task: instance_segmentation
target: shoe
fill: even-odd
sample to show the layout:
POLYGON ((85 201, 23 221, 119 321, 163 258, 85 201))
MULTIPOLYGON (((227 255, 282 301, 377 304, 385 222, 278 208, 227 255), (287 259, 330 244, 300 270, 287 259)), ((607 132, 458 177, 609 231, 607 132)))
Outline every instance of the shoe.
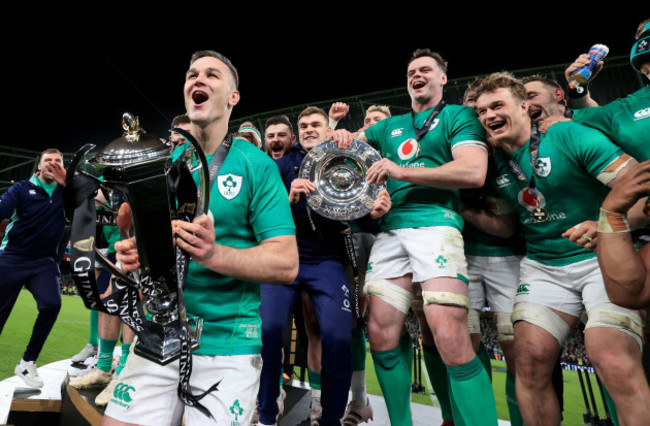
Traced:
POLYGON ((88 343, 80 352, 71 358, 71 362, 76 363, 80 363, 84 362, 88 358, 93 357, 97 355, 97 347, 92 345, 93 344, 88 343))
POLYGON ((88 373, 78 377, 72 380, 70 380, 69 385, 75 388, 85 388, 98 385, 105 385, 110 383, 112 378, 112 374, 106 373, 100 369, 95 367, 88 373))
POLYGON ((98 407, 103 407, 107 405, 113 395, 113 393, 118 382, 118 376, 114 375, 113 376, 109 383, 104 390, 97 395, 95 399, 95 405, 98 407))
POLYGON ((353 399, 348 405, 344 416, 341 421, 342 426, 356 426, 361 423, 366 422, 373 419, 373 411, 368 399, 365 407, 360 407, 353 399))
POLYGON ((19 363, 15 368, 14 373, 25 382, 28 386, 36 388, 41 388, 43 385, 43 381, 41 377, 40 378, 37 371, 37 367, 34 361, 25 361, 21 359, 19 363))
POLYGON ((313 405, 310 409, 309 418, 308 418, 310 426, 319 426, 319 424, 318 420, 322 415, 322 408, 321 406, 313 407, 313 405))

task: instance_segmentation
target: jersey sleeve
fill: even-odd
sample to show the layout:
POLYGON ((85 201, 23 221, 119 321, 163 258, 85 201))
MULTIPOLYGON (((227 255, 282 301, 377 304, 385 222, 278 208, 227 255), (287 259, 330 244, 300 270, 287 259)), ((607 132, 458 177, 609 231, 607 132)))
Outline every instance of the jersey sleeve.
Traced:
POLYGON ((621 169, 631 160, 630 156, 624 153, 622 149, 612 142, 609 138, 599 131, 580 125, 571 125, 574 123, 565 123, 567 128, 564 141, 567 147, 574 152, 575 158, 578 158, 585 171, 596 178, 605 185, 615 178, 621 169))
POLYGON ((391 119, 387 118, 376 123, 372 126, 365 130, 364 133, 368 141, 368 144, 377 150, 381 152, 381 142, 386 131, 387 125, 391 119))
POLYGON ((475 146, 483 148, 487 151, 487 146, 485 134, 485 130, 477 118, 475 113, 471 108, 463 106, 459 109, 452 122, 448 139, 452 151, 458 147, 469 146, 475 146))
POLYGON ((12 216, 14 211, 17 207, 19 203, 19 184, 14 184, 4 193, 0 197, 0 220, 8 219, 12 216))
POLYGON ((578 109, 574 110, 573 120, 580 123, 596 129, 606 134, 610 139, 614 135, 608 131, 612 128, 611 124, 614 116, 614 110, 606 105, 602 106, 578 109))
POLYGON ((295 235, 295 228, 286 191, 277 166, 270 158, 266 157, 255 166, 255 192, 251 200, 249 213, 251 223, 258 241, 282 235, 295 235))

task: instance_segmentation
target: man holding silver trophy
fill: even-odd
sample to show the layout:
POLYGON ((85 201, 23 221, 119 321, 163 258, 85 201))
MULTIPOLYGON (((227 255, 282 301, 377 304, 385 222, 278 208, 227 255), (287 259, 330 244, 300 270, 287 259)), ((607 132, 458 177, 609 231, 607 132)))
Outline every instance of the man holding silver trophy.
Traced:
MULTIPOLYGON (((287 198, 276 165, 263 152, 246 141, 228 138, 228 122, 232 109, 239 101, 238 74, 228 59, 215 51, 201 51, 193 54, 186 77, 184 91, 186 109, 191 121, 190 132, 212 165, 214 157, 221 158, 218 171, 207 190, 211 195, 208 211, 191 221, 175 220, 171 226, 175 245, 191 256, 183 295, 188 316, 201 317, 203 325, 199 348, 193 354, 189 390, 207 411, 196 409, 198 404, 189 404, 180 395, 179 377, 183 374, 177 360, 161 365, 135 353, 129 357, 106 411, 103 424, 179 424, 184 414, 185 424, 249 424, 254 410, 261 368, 261 322, 258 310, 260 302, 259 282, 290 284, 298 273, 298 258, 294 226, 287 198)), ((127 239, 116 243, 117 257, 124 271, 136 271, 141 265, 135 239, 127 239)))
MULTIPOLYGON (((368 182, 375 183, 386 181, 392 202, 391 210, 382 218, 381 228, 370 254, 364 292, 369 301, 368 329, 372 356, 393 426, 412 424, 409 400, 411 387, 408 355, 400 348, 400 334, 408 311, 415 296, 421 291, 426 318, 441 356, 446 365, 459 416, 466 424, 497 425, 497 417, 491 383, 471 345, 467 321, 467 266, 463 252, 462 227, 458 189, 479 187, 483 185, 487 169, 487 152, 484 133, 472 110, 464 106, 446 105, 441 97, 446 80, 446 63, 440 55, 427 49, 420 49, 414 52, 407 69, 407 88, 411 99, 412 113, 391 117, 376 124, 357 137, 380 151, 383 157, 367 171, 368 182)), ((346 147, 352 139, 350 132, 336 130, 334 138, 340 148, 346 147)))

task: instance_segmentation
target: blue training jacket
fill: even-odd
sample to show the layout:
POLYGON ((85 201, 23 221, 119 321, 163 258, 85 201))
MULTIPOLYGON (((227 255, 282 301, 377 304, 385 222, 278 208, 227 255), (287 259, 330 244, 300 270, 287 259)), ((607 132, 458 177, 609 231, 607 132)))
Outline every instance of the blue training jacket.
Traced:
POLYGON ((63 234, 65 225, 65 220, 62 196, 62 187, 58 184, 50 197, 37 176, 33 175, 29 180, 23 180, 16 183, 0 196, 0 219, 8 219, 12 220, 5 230, 5 236, 0 247, 0 258, 33 259, 45 257, 52 257, 56 259, 63 234))

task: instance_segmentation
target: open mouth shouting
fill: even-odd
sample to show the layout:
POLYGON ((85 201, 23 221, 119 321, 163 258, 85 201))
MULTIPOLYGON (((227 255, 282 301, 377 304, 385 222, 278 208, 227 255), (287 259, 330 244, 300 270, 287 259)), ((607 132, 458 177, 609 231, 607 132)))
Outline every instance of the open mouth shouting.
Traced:
POLYGON ((541 120, 542 118, 542 110, 540 109, 533 109, 532 106, 529 110, 529 115, 533 122, 535 122, 535 123, 541 120))
POLYGON ((277 153, 281 152, 284 150, 284 146, 282 143, 282 142, 277 141, 273 141, 272 143, 271 141, 270 147, 271 151, 277 153))
POLYGON ((411 85, 411 86, 414 90, 418 90, 423 88, 426 86, 426 82, 423 80, 415 80, 411 85))
POLYGON ((502 129, 504 129, 506 122, 502 120, 495 120, 486 125, 490 133, 494 136, 500 134, 502 129))
POLYGON ((206 102, 209 98, 208 94, 205 92, 201 90, 196 90, 192 93, 191 98, 195 105, 200 105, 206 102))

